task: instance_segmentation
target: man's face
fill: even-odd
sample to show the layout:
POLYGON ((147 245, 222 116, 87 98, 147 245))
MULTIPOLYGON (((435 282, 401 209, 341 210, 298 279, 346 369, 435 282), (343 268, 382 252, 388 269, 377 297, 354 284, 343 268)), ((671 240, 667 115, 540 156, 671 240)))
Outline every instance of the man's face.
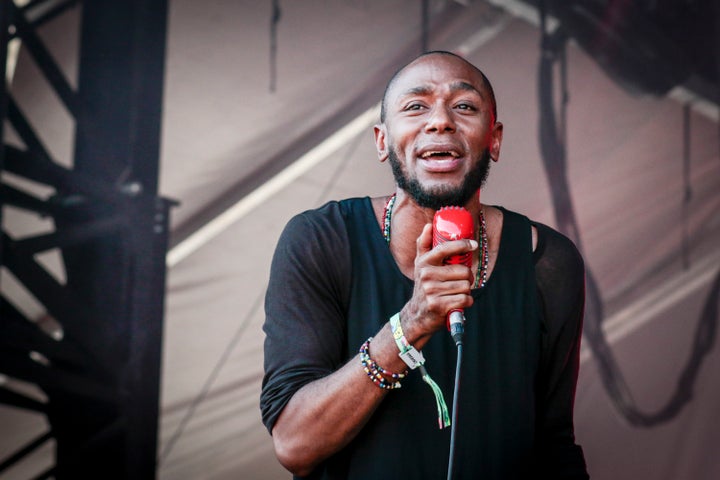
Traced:
POLYGON ((414 62, 398 75, 388 91, 386 98, 387 110, 384 124, 376 128, 376 143, 382 158, 389 158, 399 187, 408 192, 422 206, 436 209, 444 205, 463 205, 477 192, 486 176, 490 159, 497 161, 502 135, 502 125, 495 122, 490 101, 481 76, 473 67, 460 59, 445 55, 429 55, 414 62))

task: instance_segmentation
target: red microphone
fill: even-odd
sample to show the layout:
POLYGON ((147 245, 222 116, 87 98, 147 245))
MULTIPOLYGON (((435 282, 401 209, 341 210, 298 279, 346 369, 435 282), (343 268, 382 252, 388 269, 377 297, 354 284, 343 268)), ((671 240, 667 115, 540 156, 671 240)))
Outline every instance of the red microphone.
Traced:
MULTIPOLYGON (((473 218, 469 211, 462 207, 452 206, 448 207, 443 207, 436 212, 433 221, 433 247, 445 242, 462 239, 473 239, 475 235, 473 218)), ((448 312, 447 319, 448 329, 457 343, 463 332, 463 328, 465 320, 462 309, 454 309, 448 312)), ((463 264, 472 269, 472 252, 467 252, 463 254, 450 256, 444 259, 444 264, 463 264)))

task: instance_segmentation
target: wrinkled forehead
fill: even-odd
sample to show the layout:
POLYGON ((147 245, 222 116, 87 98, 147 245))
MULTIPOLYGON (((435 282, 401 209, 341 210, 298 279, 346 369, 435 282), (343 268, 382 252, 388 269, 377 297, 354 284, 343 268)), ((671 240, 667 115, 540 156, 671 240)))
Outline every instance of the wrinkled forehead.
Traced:
POLYGON ((486 86, 482 75, 477 68, 464 60, 453 56, 440 54, 422 56, 409 64, 398 73, 389 85, 386 97, 389 103, 393 102, 397 97, 413 91, 446 87, 456 88, 461 85, 465 89, 475 89, 483 98, 487 96, 486 86))

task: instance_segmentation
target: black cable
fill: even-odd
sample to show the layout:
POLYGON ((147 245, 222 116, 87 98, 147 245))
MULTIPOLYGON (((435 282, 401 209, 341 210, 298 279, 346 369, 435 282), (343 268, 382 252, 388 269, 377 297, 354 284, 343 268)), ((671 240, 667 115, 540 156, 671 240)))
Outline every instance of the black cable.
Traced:
POLYGON ((452 480, 454 464, 456 444, 456 432, 458 421, 458 401, 459 395, 460 377, 462 361, 463 344, 462 337, 462 332, 452 334, 457 347, 457 356, 455 378, 453 398, 452 411, 451 429, 450 446, 448 468, 447 480, 452 480))
MULTIPOLYGON (((586 271, 586 304, 583 332, 595 359, 603 386, 619 414, 633 426, 652 427, 671 420, 693 399, 693 392, 703 361, 712 349, 719 324, 717 301, 720 296, 720 272, 706 300, 705 308, 696 328, 693 346, 672 396, 660 409, 650 413, 643 412, 635 401, 601 326, 605 318, 602 296, 592 270, 589 266, 586 271)), ((583 250, 578 223, 570 191, 567 170, 566 140, 564 130, 564 120, 557 121, 554 108, 553 85, 554 75, 553 68, 555 61, 563 61, 566 36, 560 28, 552 32, 546 32, 544 4, 541 0, 541 57, 538 72, 538 87, 540 119, 539 123, 541 155, 548 181, 551 186, 552 202, 559 231, 569 237, 582 254, 583 250)), ((685 123, 686 133, 686 161, 684 165, 684 173, 686 180, 686 195, 690 195, 689 132, 689 116, 685 123)), ((562 98, 567 99, 567 82, 561 78, 562 98)), ((568 102, 562 101, 561 108, 566 110, 568 102)), ((567 75, 566 69, 561 65, 561 75, 567 75)), ((561 110, 561 117, 566 118, 561 110)))
POLYGON ((281 14, 280 0, 272 0, 272 9, 270 23, 270 56, 269 60, 270 74, 270 79, 269 89, 271 93, 275 93, 277 86, 277 29, 281 18, 282 12, 281 14))
POLYGON ((683 107, 683 178, 684 194, 682 200, 682 241, 681 254, 683 270, 687 271, 690 267, 691 260, 690 233, 690 211, 693 194, 692 190, 691 167, 691 105, 687 102, 683 107))
POLYGON ((421 0, 421 53, 426 53, 429 49, 430 10, 429 0, 421 0))

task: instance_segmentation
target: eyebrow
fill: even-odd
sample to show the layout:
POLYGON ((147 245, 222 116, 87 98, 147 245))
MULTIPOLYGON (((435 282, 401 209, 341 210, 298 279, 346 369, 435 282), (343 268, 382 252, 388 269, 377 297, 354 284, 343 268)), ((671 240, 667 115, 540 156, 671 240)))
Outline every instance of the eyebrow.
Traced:
MULTIPOLYGON (((463 81, 457 81, 450 84, 450 89, 452 92, 461 91, 468 91, 477 93, 481 98, 485 98, 482 92, 470 83, 463 81)), ((402 98, 407 96, 416 95, 425 95, 430 94, 433 90, 433 88, 429 86, 418 86, 409 89, 401 93, 397 98, 402 98)))
POLYGON ((462 81, 451 83, 450 87, 451 91, 471 91, 477 93, 480 97, 484 98, 483 93, 470 83, 462 81))

